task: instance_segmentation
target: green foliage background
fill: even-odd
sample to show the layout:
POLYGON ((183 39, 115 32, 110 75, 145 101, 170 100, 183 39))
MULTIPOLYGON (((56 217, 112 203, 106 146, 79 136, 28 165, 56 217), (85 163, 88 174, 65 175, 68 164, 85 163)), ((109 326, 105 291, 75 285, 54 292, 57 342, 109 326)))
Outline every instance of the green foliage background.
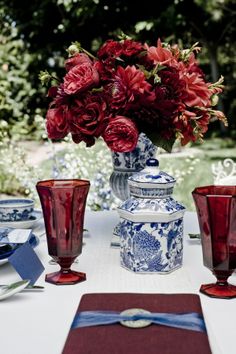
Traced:
POLYGON ((60 75, 63 71, 63 62, 66 55, 66 48, 74 41, 78 41, 88 50, 95 51, 106 39, 116 36, 121 30, 138 40, 146 41, 155 44, 158 37, 162 39, 189 46, 198 41, 203 48, 202 54, 198 57, 209 80, 216 81, 222 73, 225 78, 226 89, 218 107, 224 111, 229 120, 229 128, 227 132, 218 122, 211 125, 210 133, 215 132, 221 135, 229 135, 236 139, 236 124, 235 120, 236 100, 236 90, 235 79, 236 75, 235 54, 236 48, 235 39, 236 4, 234 0, 179 0, 151 1, 111 0, 24 0, 24 6, 18 0, 0 0, 0 24, 1 28, 0 41, 0 116, 1 122, 0 127, 8 132, 14 139, 29 138, 34 139, 42 136, 42 124, 48 104, 46 96, 46 89, 42 87, 38 79, 38 72, 47 69, 60 75))

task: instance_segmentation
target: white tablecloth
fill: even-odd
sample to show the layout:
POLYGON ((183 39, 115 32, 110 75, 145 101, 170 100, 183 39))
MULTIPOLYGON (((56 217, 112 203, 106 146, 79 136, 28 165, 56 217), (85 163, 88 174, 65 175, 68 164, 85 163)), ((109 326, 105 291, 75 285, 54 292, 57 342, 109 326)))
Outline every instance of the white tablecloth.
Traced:
MULTIPOLYGON (((188 212, 185 214, 184 241, 184 258, 183 267, 170 274, 163 275, 157 274, 135 274, 121 267, 119 263, 119 250, 110 247, 113 228, 118 220, 117 212, 87 212, 85 218, 85 226, 89 231, 84 238, 83 251, 79 258, 79 264, 73 264, 72 268, 87 273, 87 280, 79 284, 67 286, 55 286, 44 281, 45 274, 58 270, 58 265, 50 265, 45 236, 40 236, 40 244, 35 250, 45 267, 45 271, 36 283, 45 286, 45 290, 41 292, 22 292, 4 301, 0 301, 0 353, 5 354, 60 354, 63 348, 73 318, 79 303, 82 294, 94 292, 125 292, 148 293, 197 293, 201 284, 215 281, 214 277, 208 269, 203 266, 200 241, 189 240, 188 233, 199 232, 196 214, 188 212)), ((201 301, 213 354, 235 354, 235 333, 236 299, 227 300, 213 299, 201 294, 201 301)), ((0 266, 0 284, 9 283, 17 280, 20 278, 8 263, 0 266)), ((236 276, 234 274, 229 280, 236 285, 236 276)))

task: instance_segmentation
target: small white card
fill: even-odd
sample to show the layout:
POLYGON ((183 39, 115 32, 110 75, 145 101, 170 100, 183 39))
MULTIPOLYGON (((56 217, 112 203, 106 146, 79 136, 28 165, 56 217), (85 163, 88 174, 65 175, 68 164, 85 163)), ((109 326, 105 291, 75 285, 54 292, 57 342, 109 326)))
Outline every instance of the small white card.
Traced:
POLYGON ((20 243, 24 243, 29 240, 30 236, 31 236, 32 230, 30 229, 20 229, 4 228, 0 228, 0 244, 5 244, 20 243))

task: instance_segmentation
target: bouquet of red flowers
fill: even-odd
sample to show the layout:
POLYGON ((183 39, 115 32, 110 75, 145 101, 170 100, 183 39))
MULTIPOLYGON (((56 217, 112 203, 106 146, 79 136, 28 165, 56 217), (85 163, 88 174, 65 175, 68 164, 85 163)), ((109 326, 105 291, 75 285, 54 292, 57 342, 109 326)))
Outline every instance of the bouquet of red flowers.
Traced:
MULTIPOLYGON (((46 126, 49 139, 61 139, 71 133, 74 143, 85 142, 87 146, 92 146, 98 137, 102 137, 110 149, 117 152, 126 152, 134 149, 140 132, 144 133, 158 146, 170 151, 176 139, 180 139, 182 146, 191 141, 202 140, 211 120, 216 118, 228 124, 223 112, 212 109, 217 102, 218 95, 223 89, 221 77, 217 83, 211 83, 206 81, 204 74, 197 63, 195 55, 200 49, 196 44, 189 49, 182 50, 176 45, 172 46, 158 39, 156 46, 150 46, 133 40, 129 38, 124 38, 119 41, 111 40, 106 41, 98 51, 96 58, 81 47, 78 42, 73 44, 68 49, 69 57, 65 62, 65 74, 62 81, 55 86, 51 86, 47 95, 52 98, 46 117, 46 126)), ((40 77, 43 82, 49 82, 53 77, 47 72, 41 72, 40 77)))

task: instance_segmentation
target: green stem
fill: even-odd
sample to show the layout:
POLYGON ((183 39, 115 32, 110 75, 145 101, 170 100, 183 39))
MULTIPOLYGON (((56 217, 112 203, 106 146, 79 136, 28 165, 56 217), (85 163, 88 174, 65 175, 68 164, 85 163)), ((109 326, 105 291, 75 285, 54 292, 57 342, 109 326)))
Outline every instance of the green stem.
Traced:
POLYGON ((96 57, 86 50, 85 49, 81 47, 81 50, 86 54, 93 59, 98 59, 96 57))
POLYGON ((60 82, 60 80, 56 77, 52 75, 50 75, 51 79, 53 79, 57 81, 58 82, 60 82))

